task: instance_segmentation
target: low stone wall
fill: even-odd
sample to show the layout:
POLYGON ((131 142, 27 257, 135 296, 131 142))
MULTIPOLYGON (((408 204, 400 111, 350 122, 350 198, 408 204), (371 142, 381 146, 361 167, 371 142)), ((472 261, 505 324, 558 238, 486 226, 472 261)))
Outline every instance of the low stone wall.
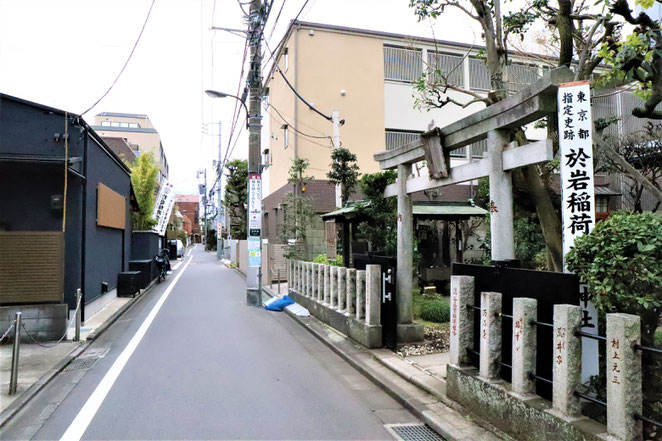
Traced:
POLYGON ((380 265, 368 265, 365 271, 295 260, 288 260, 287 266, 289 294, 295 301, 308 309, 313 316, 368 348, 382 347, 382 328, 380 322, 381 305, 380 298, 381 292, 380 265))
POLYGON ((542 323, 537 320, 537 300, 523 297, 513 299, 513 313, 508 322, 502 323, 502 295, 497 292, 481 292, 479 350, 479 370, 470 366, 470 353, 474 351, 474 277, 454 275, 451 279, 451 308, 450 363, 448 367, 447 395, 497 427, 523 441, 562 440, 588 440, 638 441, 642 435, 642 380, 641 351, 654 349, 640 347, 640 320, 638 316, 623 314, 607 314, 606 336, 587 335, 581 332, 582 313, 580 305, 554 304, 553 323, 542 323), (582 338, 602 339, 607 345, 608 351, 605 369, 607 373, 607 400, 602 403, 596 398, 581 393, 582 338), (551 381, 536 375, 536 335, 539 325, 549 329, 540 332, 553 332, 553 375, 551 381), (607 426, 582 416, 582 399, 606 406, 607 414, 607 426), (535 381, 552 382, 552 403, 535 395, 535 381), (500 377, 501 364, 511 365, 512 383, 506 383, 500 377), (501 345, 512 345, 512 360, 501 360, 501 345), (512 341, 502 341, 502 325, 512 326, 512 341))
POLYGON ((564 418, 553 413, 551 402, 535 395, 524 397, 515 394, 508 383, 503 382, 491 383, 480 378, 477 370, 449 365, 447 369, 447 394, 449 398, 461 404, 471 412, 484 418, 501 430, 512 435, 518 440, 539 441, 559 440, 568 441, 597 441, 604 440, 599 435, 606 431, 605 426, 587 418, 564 418))
MULTIPOLYGON (((67 323, 67 304, 40 304, 35 305, 26 305, 6 306, 0 307, 0 333, 2 333, 10 326, 14 319, 16 312, 22 312, 21 317, 22 323, 35 340, 40 341, 51 341, 60 339, 63 335, 66 329, 67 323)), ((30 338, 22 328, 21 333, 21 342, 28 343, 32 343, 30 338)), ((13 341, 13 332, 12 330, 5 341, 13 341)))

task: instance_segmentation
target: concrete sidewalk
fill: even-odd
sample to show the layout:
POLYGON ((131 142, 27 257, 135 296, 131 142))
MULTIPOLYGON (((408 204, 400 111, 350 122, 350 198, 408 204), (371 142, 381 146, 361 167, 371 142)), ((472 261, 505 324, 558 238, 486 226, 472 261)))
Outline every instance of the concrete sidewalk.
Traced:
MULTIPOLYGON (((86 320, 81 327, 81 341, 74 343, 75 326, 69 327, 66 339, 59 343, 47 342, 41 344, 31 344, 21 343, 19 355, 19 369, 16 395, 8 395, 11 371, 13 344, 0 344, 0 428, 33 397, 55 376, 85 350, 89 344, 106 330, 113 323, 136 301, 152 288, 153 283, 133 298, 123 297, 116 297, 94 315, 86 320)), ((173 272, 177 270, 182 263, 183 258, 172 265, 173 272)))
MULTIPOLYGON (((446 367, 449 355, 444 353, 402 357, 388 349, 367 349, 313 317, 300 317, 288 313, 290 316, 333 350, 374 383, 412 412, 447 440, 468 441, 482 440, 481 441, 511 440, 513 439, 488 423, 472 415, 460 405, 446 397, 446 367)), ((277 295, 277 285, 263 287, 263 292, 268 296, 277 295)), ((282 283, 280 289, 281 295, 287 293, 287 285, 282 283)))

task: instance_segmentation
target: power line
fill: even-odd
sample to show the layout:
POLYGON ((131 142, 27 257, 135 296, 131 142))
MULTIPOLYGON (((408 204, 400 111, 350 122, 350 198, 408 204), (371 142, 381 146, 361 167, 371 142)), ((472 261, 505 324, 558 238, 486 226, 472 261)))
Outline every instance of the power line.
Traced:
MULTIPOLYGON (((298 91, 294 88, 281 70, 276 64, 275 68, 281 76, 285 82, 292 91, 303 103, 307 105, 310 110, 312 110, 329 121, 331 121, 334 119, 330 116, 326 115, 320 111, 311 104, 304 98, 300 95, 298 91)), ((268 44, 265 39, 265 45, 272 56, 274 55, 268 44)), ((273 63, 276 63, 275 59, 273 63)), ((306 3, 309 1, 307 0, 306 3)))
MULTIPOLYGON (((331 147, 332 146, 327 146, 319 143, 310 139, 303 139, 308 142, 324 148, 326 149, 330 149, 331 147)), ((290 125, 287 121, 283 120, 283 122, 284 122, 296 132, 305 136, 309 136, 300 132, 294 127, 290 125)), ((271 117, 275 119, 274 115, 268 110, 267 111, 271 117)), ((323 137, 329 139, 332 137, 323 137)), ((272 107, 275 111, 276 109, 272 107)))
MULTIPOLYGON (((307 137, 315 139, 331 139, 331 136, 317 136, 304 133, 299 130, 286 120, 284 116, 279 112, 277 108, 272 105, 273 104, 268 103, 269 107, 273 108, 280 117, 284 123, 291 127, 295 132, 307 137)), ((294 120, 298 123, 300 121, 294 120)))
POLYGON ((269 40, 271 39, 276 28, 277 23, 280 17, 284 7, 286 0, 283 0, 279 11, 274 22, 269 36, 267 40, 269 40))
MULTIPOLYGON (((305 1, 301 8, 294 19, 293 18, 292 23, 296 21, 299 17, 309 2, 311 0, 305 0, 305 1)), ((265 44, 269 50, 270 54, 270 57, 264 63, 266 68, 266 63, 268 63, 272 60, 274 59, 274 54, 269 47, 268 44, 267 40, 265 40, 265 44)), ((286 32, 281 39, 276 47, 279 48, 287 36, 287 32, 286 32)), ((272 33, 273 35, 273 31, 272 29, 272 33)), ((275 30, 275 25, 274 28, 275 30)))
POLYGON ((82 116, 88 112, 98 104, 101 100, 105 98, 115 85, 123 73, 128 64, 131 59, 140 40, 142 36, 156 0, 152 0, 150 7, 140 32, 127 59, 119 73, 111 85, 105 93, 91 106, 86 110, 78 116, 82 116))

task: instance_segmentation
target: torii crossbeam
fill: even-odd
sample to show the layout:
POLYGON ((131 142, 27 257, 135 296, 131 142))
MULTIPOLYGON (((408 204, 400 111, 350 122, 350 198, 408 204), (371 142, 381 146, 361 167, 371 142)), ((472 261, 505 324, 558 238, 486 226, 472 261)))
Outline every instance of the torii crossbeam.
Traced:
POLYGON ((564 66, 549 72, 546 76, 513 96, 438 130, 438 141, 448 152, 487 138, 488 150, 482 160, 450 168, 445 178, 412 177, 412 164, 427 159, 424 144, 420 139, 393 150, 378 152, 373 156, 382 170, 397 169, 398 179, 396 183, 388 186, 385 191, 385 196, 398 196, 397 247, 397 278, 398 342, 409 342, 423 340, 423 327, 413 323, 412 303, 413 247, 413 219, 411 194, 419 191, 447 186, 488 176, 490 181, 491 235, 491 256, 493 261, 504 261, 514 259, 513 197, 511 170, 533 164, 541 163, 553 159, 552 140, 545 140, 518 147, 515 143, 510 143, 508 130, 525 125, 557 112, 557 85, 573 80, 573 72, 564 66))

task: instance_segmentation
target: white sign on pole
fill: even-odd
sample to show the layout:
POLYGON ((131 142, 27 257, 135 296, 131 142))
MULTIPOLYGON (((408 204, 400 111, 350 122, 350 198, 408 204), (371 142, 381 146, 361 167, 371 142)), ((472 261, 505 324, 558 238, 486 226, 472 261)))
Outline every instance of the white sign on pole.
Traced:
MULTIPOLYGON (((562 198, 563 238, 564 271, 568 272, 565 263, 565 256, 573 246, 576 238, 592 231, 596 223, 595 212, 594 177, 590 88, 588 81, 560 84, 558 91, 558 116, 562 198)), ((582 331, 597 334, 597 312, 590 298, 587 285, 580 283, 580 305, 582 309, 582 331)), ((585 382, 592 375, 598 375, 598 341, 585 339, 583 343, 582 378, 585 382)))
POLYGON ((248 186, 248 233, 247 237, 248 243, 248 267, 259 267, 262 265, 261 252, 261 242, 260 238, 261 234, 262 209, 261 186, 261 176, 258 174, 250 174, 248 186))
POLYGON ((153 213, 153 217, 157 222, 153 230, 157 232, 160 236, 164 235, 166 230, 171 213, 174 206, 175 196, 172 184, 164 181, 157 196, 153 213))

